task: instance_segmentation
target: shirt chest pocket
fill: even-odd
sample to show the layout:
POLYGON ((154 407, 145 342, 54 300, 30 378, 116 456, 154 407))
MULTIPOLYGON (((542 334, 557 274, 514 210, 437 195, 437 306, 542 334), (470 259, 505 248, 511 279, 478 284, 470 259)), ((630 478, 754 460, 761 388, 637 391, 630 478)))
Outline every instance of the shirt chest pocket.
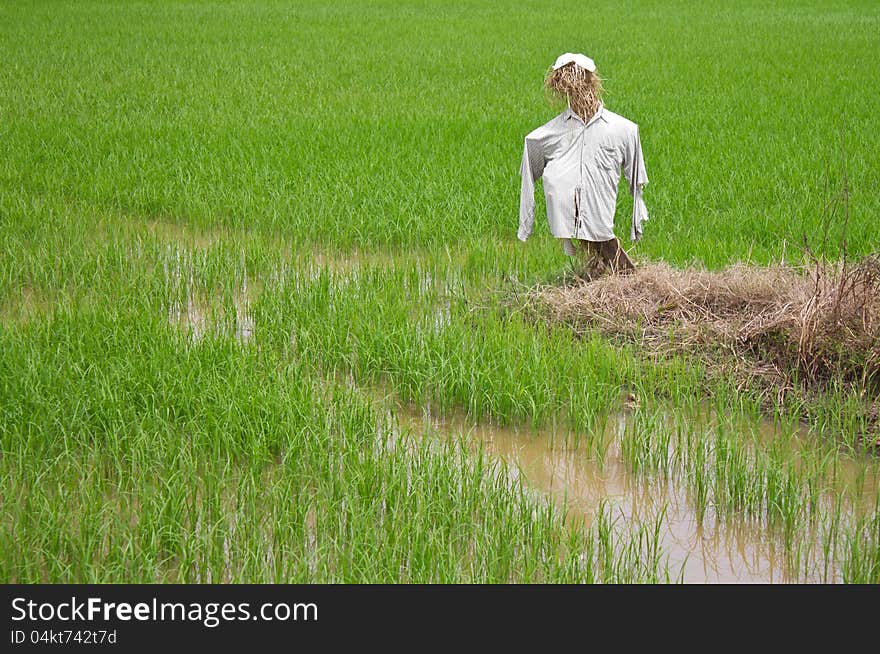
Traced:
POLYGON ((617 172, 621 169, 622 159, 619 149, 615 146, 610 144, 600 144, 596 151, 596 162, 599 167, 608 171, 617 172))

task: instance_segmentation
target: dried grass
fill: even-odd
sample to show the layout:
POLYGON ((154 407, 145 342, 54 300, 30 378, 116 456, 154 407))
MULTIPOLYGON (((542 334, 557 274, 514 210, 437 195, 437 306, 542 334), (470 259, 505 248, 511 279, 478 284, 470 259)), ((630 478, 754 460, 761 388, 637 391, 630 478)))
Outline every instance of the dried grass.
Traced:
POLYGON ((750 379, 757 375, 791 384, 818 386, 835 379, 867 388, 880 382, 880 256, 874 255, 856 264, 830 263, 814 259, 812 265, 799 268, 781 265, 760 267, 738 264, 717 272, 695 269, 676 269, 662 262, 645 265, 629 276, 610 276, 565 287, 538 287, 527 292, 527 302, 547 319, 567 323, 579 331, 595 330, 636 341, 643 347, 658 352, 679 351, 702 354, 723 352, 731 355, 742 364, 739 371, 750 379))
POLYGON ((551 102, 567 102, 572 109, 584 122, 588 122, 598 109, 604 92, 601 79, 598 74, 589 71, 573 63, 569 63, 555 70, 550 69, 545 77, 544 84, 546 93, 551 102))

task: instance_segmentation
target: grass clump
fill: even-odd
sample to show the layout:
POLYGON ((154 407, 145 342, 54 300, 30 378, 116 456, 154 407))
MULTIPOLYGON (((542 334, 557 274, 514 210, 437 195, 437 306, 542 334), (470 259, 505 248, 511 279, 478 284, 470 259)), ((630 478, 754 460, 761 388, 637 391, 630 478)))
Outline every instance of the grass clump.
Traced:
MULTIPOLYGON (((564 287, 542 286, 530 290, 525 297, 549 321, 568 324, 580 334, 596 331, 635 342, 654 354, 697 354, 713 367, 733 372, 746 384, 756 381, 760 389, 784 397, 785 391, 822 390, 834 385, 874 397, 880 380, 880 258, 874 254, 854 264, 817 262, 813 267, 734 265, 715 272, 696 268, 679 269, 664 263, 650 263, 629 276, 612 276, 564 287)), ((863 411, 876 422, 875 400, 869 400, 863 411)))

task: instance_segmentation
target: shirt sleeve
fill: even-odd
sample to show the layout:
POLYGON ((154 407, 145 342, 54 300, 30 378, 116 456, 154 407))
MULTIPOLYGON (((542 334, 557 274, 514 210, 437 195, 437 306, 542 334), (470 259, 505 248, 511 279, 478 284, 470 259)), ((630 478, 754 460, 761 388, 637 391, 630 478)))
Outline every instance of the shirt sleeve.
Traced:
POLYGON ((630 192, 633 198, 633 209, 631 237, 634 242, 642 237, 642 224, 648 220, 648 213, 642 195, 644 185, 648 184, 648 179, 645 167, 638 128, 636 127, 627 143, 625 151, 624 174, 629 185, 630 192))
POLYGON ((523 242, 531 235, 534 224, 535 202, 534 196, 535 182, 543 175, 544 163, 543 149, 540 141, 526 137, 520 170, 521 180, 520 215, 519 221, 518 238, 523 242))

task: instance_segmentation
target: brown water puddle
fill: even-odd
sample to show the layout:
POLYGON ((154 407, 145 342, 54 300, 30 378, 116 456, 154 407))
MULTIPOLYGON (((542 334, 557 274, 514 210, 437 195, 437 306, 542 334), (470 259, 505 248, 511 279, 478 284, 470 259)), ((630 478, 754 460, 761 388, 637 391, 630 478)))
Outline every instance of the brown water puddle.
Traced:
POLYGON ((602 465, 581 445, 574 445, 570 434, 551 430, 517 429, 472 422, 462 415, 445 417, 403 409, 396 415, 402 427, 417 436, 452 439, 462 434, 474 446, 481 445, 486 453, 505 462, 511 476, 522 479, 524 486, 548 495, 560 505, 566 504, 570 516, 591 526, 603 499, 622 526, 651 523, 663 512, 660 544, 667 557, 671 577, 694 583, 840 582, 841 576, 836 564, 826 571, 819 533, 807 536, 798 568, 794 569, 781 537, 770 533, 759 525, 743 521, 719 520, 711 506, 706 511, 701 524, 694 504, 681 482, 658 475, 635 474, 629 470, 620 453, 618 440, 630 419, 626 413, 617 414, 608 424, 610 445, 602 465))

